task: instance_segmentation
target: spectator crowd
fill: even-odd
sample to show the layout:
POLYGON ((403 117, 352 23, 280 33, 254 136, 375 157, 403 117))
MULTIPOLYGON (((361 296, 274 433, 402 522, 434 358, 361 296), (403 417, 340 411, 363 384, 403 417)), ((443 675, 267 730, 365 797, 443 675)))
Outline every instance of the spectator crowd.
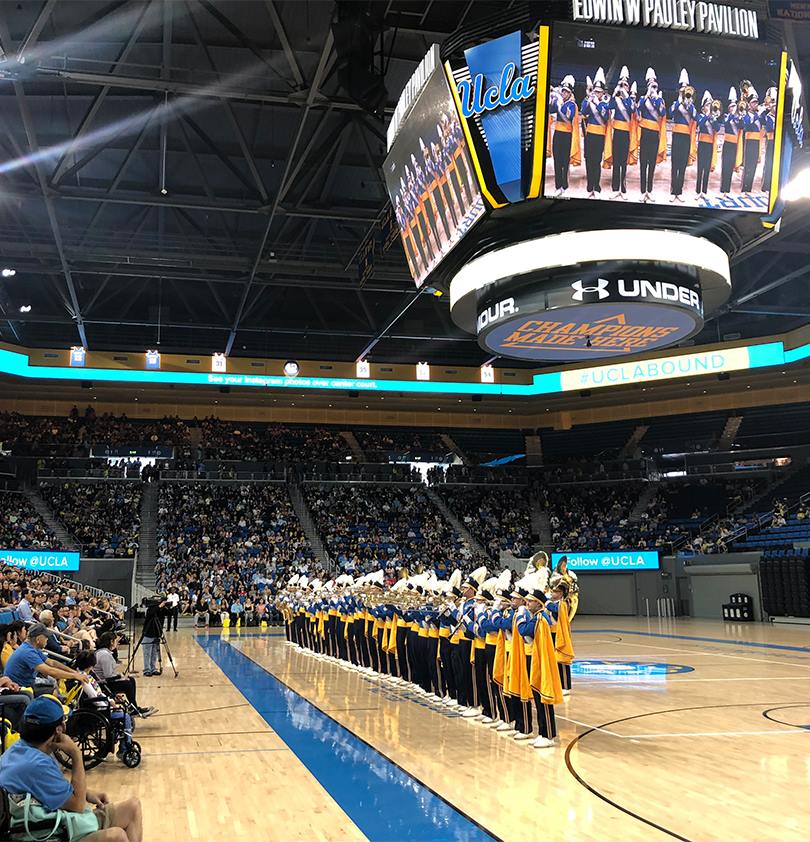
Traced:
POLYGON ((138 482, 65 482, 43 481, 40 485, 40 493, 63 525, 81 547, 82 554, 87 557, 102 558, 134 557, 139 547, 141 488, 138 482))

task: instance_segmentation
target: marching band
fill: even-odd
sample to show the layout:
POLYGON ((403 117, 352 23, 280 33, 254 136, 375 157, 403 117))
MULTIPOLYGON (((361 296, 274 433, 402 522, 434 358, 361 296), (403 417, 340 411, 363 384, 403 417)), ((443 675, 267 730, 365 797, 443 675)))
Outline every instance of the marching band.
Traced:
POLYGON ((761 107, 758 94, 749 80, 741 81, 739 102, 734 86, 729 92, 727 112, 723 114, 722 103, 705 90, 698 110, 695 92, 685 68, 680 73, 676 98, 667 108, 654 67, 649 67, 645 74, 646 92, 639 97, 636 82, 631 82, 627 66, 622 67, 612 95, 607 93, 604 69, 599 66, 593 79, 586 77, 586 95, 578 108, 574 99, 575 79, 569 73, 549 93, 549 135, 546 154, 553 162, 555 198, 564 196, 569 188, 570 167, 578 165, 584 152, 587 198, 596 198, 601 192, 602 169, 612 169, 612 199, 627 199, 627 166, 639 164, 641 202, 653 202, 655 167, 667 159, 667 124, 671 129, 670 148, 670 203, 682 203, 688 166, 697 163, 694 188, 696 199, 708 199, 710 173, 716 170, 718 148, 722 149, 720 195, 728 199, 734 175, 740 173, 739 192, 751 198, 757 167, 763 162, 761 190, 766 193, 770 190, 777 104, 777 89, 770 86, 761 107))
POLYGON ((536 719, 537 735, 531 744, 536 748, 553 748, 557 734, 554 709, 571 691, 571 666, 574 656, 570 625, 578 607, 578 583, 564 556, 552 573, 547 554, 541 551, 530 558, 525 574, 513 585, 511 570, 489 578, 486 566, 474 570, 465 579, 458 569, 444 582, 431 573, 406 574, 386 591, 381 570, 354 579, 346 573, 327 583, 294 575, 278 597, 288 643, 305 653, 409 689, 435 705, 452 709, 456 714, 524 741, 532 739, 536 719))

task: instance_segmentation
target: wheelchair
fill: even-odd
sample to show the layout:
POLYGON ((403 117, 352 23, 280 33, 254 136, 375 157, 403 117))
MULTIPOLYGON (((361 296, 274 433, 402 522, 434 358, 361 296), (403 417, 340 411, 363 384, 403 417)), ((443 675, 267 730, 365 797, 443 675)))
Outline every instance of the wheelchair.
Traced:
MULTIPOLYGON (((95 768, 115 750, 118 757, 127 768, 135 768, 141 764, 141 745, 132 739, 133 721, 125 705, 115 710, 108 698, 89 699, 83 692, 83 685, 79 682, 70 682, 63 699, 69 708, 66 718, 66 732, 81 749, 85 770, 95 768)), ((57 750, 54 755, 60 764, 67 769, 73 768, 71 758, 57 750)))

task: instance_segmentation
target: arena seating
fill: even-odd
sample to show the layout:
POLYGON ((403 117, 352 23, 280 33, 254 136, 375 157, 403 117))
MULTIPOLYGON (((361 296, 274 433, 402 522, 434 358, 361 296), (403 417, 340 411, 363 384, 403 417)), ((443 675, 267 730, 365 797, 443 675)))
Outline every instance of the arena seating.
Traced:
POLYGON ((499 561, 501 550, 508 550, 518 557, 530 556, 533 548, 528 488, 501 488, 483 489, 472 486, 459 486, 445 485, 438 487, 438 491, 448 506, 485 548, 493 561, 499 561))
POLYGON ((605 423, 580 425, 568 430, 542 430, 541 437, 544 461, 556 461, 568 459, 572 457, 593 456, 600 454, 609 453, 614 456, 620 452, 630 438, 639 421, 621 421, 605 423))
POLYGON ((230 606, 233 597, 245 592, 255 599, 268 583, 295 570, 305 570, 314 575, 313 553, 293 509, 285 486, 267 483, 245 483, 168 482, 160 484, 158 502, 158 563, 156 567, 156 580, 159 588, 176 585, 184 603, 197 609, 202 596, 206 608, 212 600, 224 601, 230 606))
POLYGON ((140 482, 124 481, 74 483, 49 481, 41 482, 39 492, 65 528, 81 546, 81 553, 87 557, 133 557, 138 550, 141 497, 140 482))
POLYGON ((640 444, 642 452, 646 454, 679 452, 680 453, 714 449, 723 431, 727 418, 727 413, 710 412, 694 414, 657 417, 649 421, 649 428, 640 444))
POLYGON ((768 447, 810 444, 810 404, 793 404, 778 407, 778 424, 774 424, 774 407, 760 407, 743 410, 741 414, 743 419, 736 437, 736 443, 742 448, 750 449, 768 447))
POLYGON ((26 496, 20 492, 0 492, 0 549, 59 549, 62 545, 55 536, 47 527, 26 496))
POLYGON ((463 566, 470 560, 470 554, 455 531, 448 524, 424 492, 418 486, 406 487, 387 485, 328 485, 306 484, 303 491, 318 529, 332 557, 343 569, 356 574, 386 567, 393 576, 396 569, 405 566, 412 570, 419 566, 436 569, 437 575, 446 575, 455 566, 463 566))
POLYGON ((460 449, 475 462, 482 463, 494 458, 526 453, 525 437, 523 432, 518 430, 504 430, 484 429, 480 430, 462 429, 452 429, 448 433, 460 449))
POLYGON ((449 449, 442 443, 440 434, 429 430, 420 430, 389 428, 380 429, 370 428, 360 428, 354 430, 355 437, 370 462, 379 457, 384 461, 389 453, 405 454, 409 453, 422 454, 445 454, 449 449))
POLYGON ((201 436, 201 448, 204 458, 222 460, 254 460, 267 462, 278 460, 292 461, 303 460, 324 460, 339 459, 351 454, 350 448, 336 428, 324 428, 299 425, 289 425, 228 422, 213 418, 207 418, 200 422, 201 436))

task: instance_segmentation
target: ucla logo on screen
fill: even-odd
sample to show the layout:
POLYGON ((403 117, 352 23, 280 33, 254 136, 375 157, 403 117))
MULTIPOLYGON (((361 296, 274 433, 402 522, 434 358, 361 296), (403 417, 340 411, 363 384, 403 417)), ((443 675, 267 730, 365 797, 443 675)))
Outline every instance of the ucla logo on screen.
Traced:
POLYGON ((486 87, 483 74, 476 74, 471 81, 462 80, 457 83, 462 113, 465 118, 478 115, 491 110, 531 98, 535 93, 535 88, 531 83, 531 75, 519 75, 515 62, 509 62, 503 68, 498 85, 486 87))

